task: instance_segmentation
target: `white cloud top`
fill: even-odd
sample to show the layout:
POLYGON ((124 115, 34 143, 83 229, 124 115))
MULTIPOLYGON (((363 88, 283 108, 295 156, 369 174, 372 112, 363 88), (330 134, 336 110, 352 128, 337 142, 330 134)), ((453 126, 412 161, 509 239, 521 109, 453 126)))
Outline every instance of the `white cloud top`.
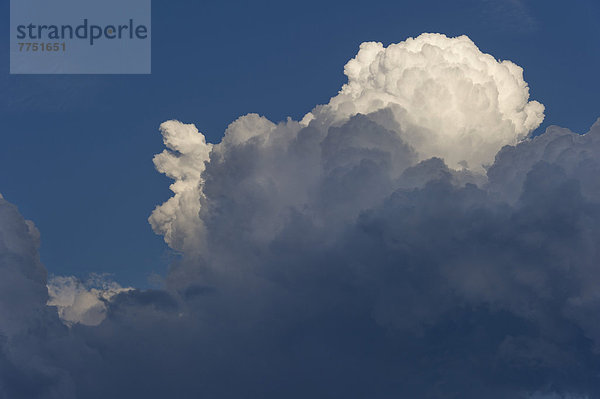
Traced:
POLYGON ((330 103, 305 117, 305 121, 327 115, 336 122, 358 113, 367 114, 390 106, 400 127, 403 139, 416 149, 421 159, 441 156, 450 167, 457 168, 466 162, 472 170, 482 170, 482 166, 491 164, 497 151, 504 145, 514 145, 540 125, 544 117, 544 106, 536 101, 529 101, 529 88, 523 77, 523 69, 510 61, 497 61, 493 56, 484 53, 466 36, 449 38, 442 34, 423 34, 415 38, 410 38, 403 42, 385 47, 380 43, 368 42, 361 44, 358 54, 346 64, 344 71, 349 79, 338 95, 331 99, 330 103))

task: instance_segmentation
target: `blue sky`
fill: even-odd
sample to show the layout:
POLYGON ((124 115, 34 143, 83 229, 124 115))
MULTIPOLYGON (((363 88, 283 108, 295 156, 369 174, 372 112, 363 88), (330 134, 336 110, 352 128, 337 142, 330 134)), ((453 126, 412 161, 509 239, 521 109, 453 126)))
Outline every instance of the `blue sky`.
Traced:
MULTIPOLYGON (((523 66, 532 98, 546 105, 546 118, 539 131, 554 123, 583 134, 599 116, 597 95, 600 91, 600 35, 596 26, 600 16, 600 3, 590 0, 563 2, 531 1, 456 1, 391 2, 315 1, 294 2, 153 2, 151 76, 9 76, 8 31, 3 29, 0 110, 3 130, 0 148, 0 192, 38 226, 42 234, 41 257, 50 273, 83 276, 90 272, 112 273, 119 282, 145 287, 149 273, 163 273, 172 256, 160 237, 153 234, 146 220, 153 208, 169 197, 169 180, 154 170, 151 157, 163 149, 157 126, 169 118, 196 124, 212 143, 218 141, 229 123, 247 112, 256 112, 278 122, 289 116, 297 120, 317 104, 326 103, 344 83, 343 64, 355 54, 361 41, 397 42, 424 32, 440 32, 451 36, 467 34, 483 51, 523 66)), ((9 1, 3 0, 2 13, 8 19, 9 1)))

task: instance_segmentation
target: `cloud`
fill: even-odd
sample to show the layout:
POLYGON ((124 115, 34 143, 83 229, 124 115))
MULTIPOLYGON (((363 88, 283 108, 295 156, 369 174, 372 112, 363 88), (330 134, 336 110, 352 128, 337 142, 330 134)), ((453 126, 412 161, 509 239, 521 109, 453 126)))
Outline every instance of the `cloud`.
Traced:
POLYGON ((493 56, 481 52, 467 36, 450 38, 440 34, 424 34, 419 37, 385 47, 380 43, 372 42, 363 43, 356 57, 349 61, 343 69, 349 81, 342 88, 339 94, 323 107, 317 107, 306 119, 315 118, 337 121, 359 113, 368 114, 383 108, 389 108, 394 111, 394 117, 403 139, 417 150, 422 160, 435 156, 443 158, 450 167, 457 168, 463 160, 474 170, 482 171, 482 165, 492 164, 495 153, 504 145, 516 143, 542 123, 544 107, 536 101, 529 101, 529 89, 523 78, 523 69, 509 61, 497 61, 493 56))
POLYGON ((207 160, 212 147, 211 143, 207 144, 203 135, 199 134, 195 126, 174 121, 170 121, 162 124, 160 128, 163 135, 163 140, 167 149, 153 158, 157 170, 176 181, 169 188, 176 194, 163 205, 156 208, 149 220, 155 232, 164 236, 167 243, 174 247, 182 247, 186 237, 199 234, 197 225, 201 224, 197 217, 199 209, 198 197, 202 195, 200 188, 202 183, 201 174, 204 169, 204 164, 207 160))
POLYGON ((597 155, 600 150, 600 143, 598 139, 600 128, 600 123, 596 122, 587 134, 581 135, 574 133, 567 129, 551 126, 544 134, 523 142, 517 147, 506 146, 496 156, 496 162, 487 172, 490 182, 490 189, 510 202, 514 202, 518 197, 522 189, 526 176, 521 171, 530 169, 536 164, 542 161, 560 166, 567 175, 583 181, 581 187, 583 195, 589 199, 596 201, 600 200, 600 182, 595 178, 600 168, 597 155))
POLYGON ((65 332, 55 312, 46 306, 48 295, 46 288, 46 271, 40 262, 37 249, 39 244, 39 233, 32 222, 23 219, 16 207, 0 197, 0 398, 73 398, 73 383, 68 371, 62 368, 54 359, 61 354, 56 345, 65 336, 65 332))
POLYGON ((155 158, 156 169, 174 179, 172 198, 153 212, 149 223, 181 257, 171 265, 163 289, 143 291, 112 286, 90 287, 69 277, 47 282, 35 248, 38 236, 10 204, 4 236, 20 244, 0 246, 0 259, 14 259, 1 275, 19 276, 0 293, 3 320, 12 320, 2 363, 4 396, 13 398, 54 396, 96 398, 119 397, 302 398, 311 397, 388 398, 468 398, 599 397, 600 327, 598 315, 600 194, 596 176, 600 163, 600 122, 583 136, 553 126, 535 139, 527 136, 542 120, 543 106, 530 100, 520 67, 481 53, 468 38, 426 35, 387 47, 367 42, 347 65, 348 84, 328 104, 317 107, 301 121, 274 122, 253 113, 232 122, 220 143, 210 145, 194 126, 171 120, 160 126, 167 149, 155 158), (44 362, 13 380, 11 372, 28 364, 19 353, 37 354, 44 362), (47 305, 46 283, 63 319, 72 323, 69 329, 60 322, 56 307, 47 305), (22 389, 31 381, 54 381, 30 394, 22 389))
MULTIPOLYGON (((255 161, 262 179, 252 188, 258 190, 261 184, 280 184, 279 194, 295 192, 288 206, 311 189, 301 184, 311 184, 318 180, 320 157, 322 138, 329 136, 322 144, 327 145, 333 137, 328 128, 341 128, 355 115, 372 115, 376 123, 393 133, 396 140, 411 148, 415 155, 410 158, 399 157, 405 162, 440 157, 453 169, 467 169, 476 173, 484 173, 484 167, 493 163, 495 154, 506 144, 516 144, 542 123, 544 106, 535 101, 529 101, 529 90, 520 67, 509 61, 498 62, 492 55, 482 53, 468 37, 449 38, 440 34, 424 34, 386 48, 380 43, 363 43, 356 57, 349 61, 344 69, 349 81, 328 104, 317 107, 299 123, 291 120, 277 125, 255 114, 241 117, 228 128, 222 142, 212 147, 195 127, 174 121, 167 122, 160 127, 168 150, 154 158, 158 170, 176 180, 171 187, 177 194, 152 214, 150 221, 155 231, 159 232, 173 248, 189 252, 199 247, 192 237, 204 235, 203 222, 197 218, 205 193, 205 178, 200 178, 206 165, 224 164, 222 158, 242 147, 246 143, 260 147, 264 161, 255 161), (290 159, 279 161, 272 159, 274 151, 291 151, 297 149, 313 153, 301 160, 302 154, 290 154, 290 159), (266 169, 284 167, 295 169, 298 180, 291 184, 281 180, 290 178, 280 171, 266 169), (184 240, 192 240, 189 246, 184 240)), ((363 138, 360 151, 368 151, 369 138, 363 138)))
POLYGON ((92 275, 87 282, 83 282, 72 276, 55 276, 47 283, 49 298, 47 305, 56 307, 60 318, 66 325, 71 326, 76 323, 92 326, 99 325, 106 316, 106 302, 119 293, 131 290, 133 288, 123 288, 118 283, 108 280, 106 276, 96 275, 92 275))
MULTIPOLYGON (((396 45, 363 44, 358 55, 345 66, 348 82, 328 104, 317 107, 299 123, 291 120, 275 124, 253 113, 236 120, 202 160, 193 211, 180 210, 194 218, 172 219, 171 224, 193 232, 177 242, 166 240, 184 255, 167 276, 167 289, 181 299, 177 312, 186 317, 212 318, 203 312, 221 315, 225 332, 232 324, 268 361, 286 364, 259 335, 262 330, 278 338, 293 326, 311 338, 295 337, 305 356, 289 374, 308 375, 317 362, 328 376, 343 364, 363 364, 377 375, 396 368, 413 380, 402 385, 416 397, 519 397, 548 388, 580 394, 597 393, 599 387, 593 372, 597 359, 595 345, 600 338, 591 317, 597 302, 590 288, 600 282, 593 266, 599 257, 594 247, 598 219, 596 125, 583 137, 556 127, 531 140, 527 135, 543 121, 543 105, 530 100, 520 67, 484 54, 466 37, 450 39, 442 35, 424 35, 396 45), (371 338, 410 356, 382 363, 335 341, 364 343, 371 338), (325 347, 330 355, 326 360, 317 354, 325 347)), ((364 367, 341 372, 346 380, 356 379, 364 367)), ((388 387, 370 388, 370 397, 385 397, 388 387)), ((288 390, 300 382, 289 376, 288 390)), ((203 143, 201 135, 195 131, 195 141, 203 143)), ((276 373, 265 364, 264 373, 276 373)), ((242 379, 248 367, 235 376, 242 379)), ((173 125, 168 134, 178 135, 173 125)))

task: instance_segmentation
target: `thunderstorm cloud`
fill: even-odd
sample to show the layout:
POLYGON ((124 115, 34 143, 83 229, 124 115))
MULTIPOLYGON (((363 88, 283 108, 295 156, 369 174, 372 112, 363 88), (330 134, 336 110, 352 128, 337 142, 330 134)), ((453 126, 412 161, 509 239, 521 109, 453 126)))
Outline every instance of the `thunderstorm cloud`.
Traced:
POLYGON ((13 205, 0 198, 0 398, 308 398, 600 398, 600 156, 600 120, 584 135, 553 126, 534 138, 530 135, 543 121, 544 106, 530 98, 521 67, 481 52, 469 38, 424 34, 397 44, 364 43, 344 68, 348 81, 328 104, 317 106, 300 121, 273 122, 257 114, 248 114, 231 123, 220 143, 210 144, 195 126, 172 120, 160 125, 166 149, 153 159, 157 170, 172 179, 173 197, 155 209, 148 222, 180 256, 171 266, 161 290, 136 290, 99 278, 87 283, 71 277, 55 277, 48 281, 37 252, 39 234, 33 223, 24 220, 13 205))

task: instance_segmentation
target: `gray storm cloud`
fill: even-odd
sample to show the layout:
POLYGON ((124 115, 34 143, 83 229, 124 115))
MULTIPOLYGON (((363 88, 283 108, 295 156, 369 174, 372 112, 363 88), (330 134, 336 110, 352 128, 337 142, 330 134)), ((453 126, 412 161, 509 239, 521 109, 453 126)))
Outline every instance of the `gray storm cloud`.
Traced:
POLYGON ((249 142, 260 148, 264 181, 253 183, 264 184, 270 182, 278 186, 278 193, 290 197, 277 199, 277 206, 291 206, 308 199, 302 198, 327 170, 319 168, 322 158, 332 156, 342 159, 349 148, 336 148, 358 145, 360 151, 387 151, 391 156, 394 149, 376 148, 379 135, 355 132, 344 133, 345 127, 353 116, 380 113, 378 123, 390 132, 387 141, 412 148, 413 155, 398 154, 389 178, 397 178, 402 169, 416 161, 439 156, 453 169, 464 169, 484 174, 484 166, 491 165, 497 152, 505 145, 514 144, 523 139, 542 122, 544 106, 535 101, 529 101, 529 90, 520 67, 509 61, 500 62, 490 55, 481 52, 467 36, 449 38, 440 34, 424 34, 384 48, 381 43, 363 42, 357 55, 347 63, 344 69, 349 81, 328 104, 318 106, 299 123, 294 121, 275 124, 255 114, 243 116, 229 126, 221 143, 212 146, 193 125, 186 125, 176 121, 165 122, 161 128, 167 150, 156 156, 154 161, 158 170, 175 180, 171 187, 176 196, 155 210, 150 219, 152 226, 173 248, 189 252, 198 248, 193 236, 201 237, 205 228, 198 216, 201 202, 205 197, 203 172, 206 164, 222 162, 235 148, 249 142), (275 159, 275 152, 288 150, 295 141, 304 139, 312 154, 300 158, 291 154, 285 159, 275 159), (280 167, 304 170, 300 174, 286 175, 285 171, 265 170, 280 167), (308 142, 306 125, 309 130, 325 141, 308 142), (326 133, 329 128, 338 129, 337 138, 326 133))
POLYGON ((157 170, 173 179, 173 197, 155 209, 148 221, 182 257, 172 264, 163 289, 142 291, 105 283, 98 292, 69 277, 47 281, 35 248, 37 233, 8 203, 0 203, 0 273, 10 279, 0 297, 2 320, 12 321, 1 327, 2 398, 206 397, 211 398, 485 398, 489 399, 600 398, 600 295, 600 184, 600 120, 583 136, 554 126, 533 139, 529 135, 543 120, 543 105, 530 100, 520 67, 480 52, 468 38, 426 34, 386 48, 377 43, 365 43, 344 69, 349 81, 336 96, 298 121, 273 122, 253 113, 233 121, 218 144, 209 144, 195 126, 171 120, 160 125, 166 149, 153 159, 157 170), (38 363, 29 368, 25 354, 38 354, 38 363), (33 395, 23 389, 28 383, 36 388, 33 395))
POLYGON ((74 393, 72 381, 68 371, 62 369, 55 359, 63 355, 62 349, 55 345, 67 336, 55 310, 45 305, 49 295, 46 286, 46 271, 40 261, 38 253, 39 233, 33 223, 24 219, 15 206, 9 203, 0 196, 0 398, 48 398, 73 397, 74 393))

